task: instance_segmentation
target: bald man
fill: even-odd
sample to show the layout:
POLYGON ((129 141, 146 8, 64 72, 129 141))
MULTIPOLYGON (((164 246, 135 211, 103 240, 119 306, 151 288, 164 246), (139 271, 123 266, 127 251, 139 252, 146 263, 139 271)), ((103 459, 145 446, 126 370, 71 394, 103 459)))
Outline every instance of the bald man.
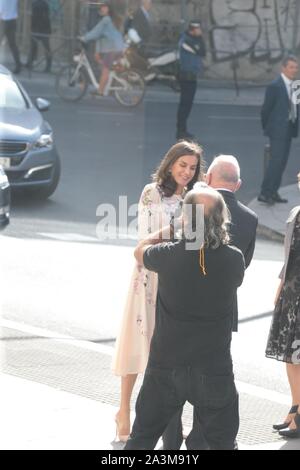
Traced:
POLYGON ((176 242, 160 243, 161 235, 156 234, 139 244, 135 251, 136 260, 147 269, 158 273, 158 294, 156 308, 156 324, 151 343, 148 365, 136 404, 136 416, 131 435, 124 450, 141 449, 154 449, 158 440, 171 420, 182 408, 185 402, 189 401, 194 406, 196 417, 200 420, 203 434, 210 450, 233 450, 239 426, 238 394, 235 387, 230 349, 232 332, 232 307, 238 286, 242 283, 244 272, 244 259, 241 251, 228 245, 229 238, 227 230, 228 212, 223 199, 217 191, 207 187, 188 192, 183 205, 184 234, 191 234, 191 238, 184 237, 176 242), (204 210, 204 232, 202 223, 196 224, 200 204, 204 210), (193 249, 195 239, 202 239, 205 243, 193 249))
POLYGON ((258 222, 258 217, 254 212, 240 202, 236 197, 236 193, 240 188, 242 183, 240 175, 240 167, 238 161, 234 156, 228 155, 220 155, 214 159, 207 172, 206 179, 207 184, 221 193, 230 212, 231 216, 231 224, 230 228, 231 244, 239 248, 244 255, 246 268, 250 265, 254 253, 256 238, 256 234, 258 222))

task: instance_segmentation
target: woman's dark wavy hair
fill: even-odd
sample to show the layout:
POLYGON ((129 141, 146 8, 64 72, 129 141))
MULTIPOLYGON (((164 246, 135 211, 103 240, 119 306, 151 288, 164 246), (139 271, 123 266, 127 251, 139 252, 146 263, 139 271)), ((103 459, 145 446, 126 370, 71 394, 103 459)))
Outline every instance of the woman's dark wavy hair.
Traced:
POLYGON ((123 31, 123 29, 128 9, 127 1, 121 0, 111 0, 107 3, 109 4, 110 15, 113 22, 115 26, 119 31, 123 31))
POLYGON ((177 188, 177 184, 172 175, 171 174, 171 168, 178 159, 184 156, 189 155, 197 157, 198 162, 194 177, 187 186, 188 191, 192 189, 195 183, 203 179, 203 170, 204 164, 202 155, 204 149, 196 143, 183 140, 172 146, 163 159, 156 171, 152 176, 153 181, 156 182, 165 197, 169 197, 173 196, 177 188))

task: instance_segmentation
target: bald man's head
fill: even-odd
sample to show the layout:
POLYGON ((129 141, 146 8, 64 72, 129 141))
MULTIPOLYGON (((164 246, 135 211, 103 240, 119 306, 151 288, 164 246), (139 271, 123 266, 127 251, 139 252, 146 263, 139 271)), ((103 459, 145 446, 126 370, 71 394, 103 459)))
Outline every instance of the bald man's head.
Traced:
POLYGON ((220 155, 214 159, 207 172, 206 179, 208 185, 213 188, 218 189, 226 189, 230 191, 235 192, 240 188, 241 184, 239 163, 235 157, 231 155, 220 155))

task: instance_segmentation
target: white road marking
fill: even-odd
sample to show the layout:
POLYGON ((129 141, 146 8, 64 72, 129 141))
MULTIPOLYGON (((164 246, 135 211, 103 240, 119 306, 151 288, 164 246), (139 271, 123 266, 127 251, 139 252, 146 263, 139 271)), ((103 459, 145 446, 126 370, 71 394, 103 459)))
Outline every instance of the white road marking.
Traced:
POLYGON ((4 319, 0 318, 0 328, 6 328, 15 330, 23 332, 33 336, 48 338, 52 340, 85 349, 111 356, 113 355, 114 348, 112 347, 101 345, 101 344, 83 340, 79 340, 74 337, 67 335, 65 335, 42 328, 32 326, 22 323, 14 321, 4 319))
POLYGON ((50 238, 61 241, 74 242, 99 242, 99 241, 96 237, 92 237, 84 235, 73 233, 65 233, 39 232, 36 234, 44 237, 49 238, 50 238))
MULTIPOLYGON (((44 337, 59 342, 72 345, 80 348, 101 353, 111 357, 113 356, 114 348, 109 346, 98 344, 83 340, 79 340, 71 336, 60 334, 43 328, 35 327, 18 322, 4 319, 0 319, 0 327, 20 331, 31 335, 44 337)), ((287 395, 267 389, 249 384, 244 382, 236 381, 237 388, 239 392, 281 404, 290 406, 291 398, 287 395)))
POLYGON ((220 120, 240 120, 248 120, 259 121, 260 119, 259 117, 241 116, 233 116, 225 115, 227 116, 218 115, 220 116, 214 115, 208 116, 209 119, 220 120))

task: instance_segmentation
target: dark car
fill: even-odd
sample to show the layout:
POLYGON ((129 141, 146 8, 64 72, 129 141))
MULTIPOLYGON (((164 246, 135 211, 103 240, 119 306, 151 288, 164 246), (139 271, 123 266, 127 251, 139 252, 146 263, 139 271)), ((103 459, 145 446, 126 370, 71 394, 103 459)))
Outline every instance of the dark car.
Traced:
POLYGON ((2 167, 0 165, 0 230, 4 229, 7 226, 9 222, 10 206, 10 187, 7 176, 6 175, 2 167))
POLYGON ((51 127, 48 122, 43 119, 41 112, 49 109, 50 103, 42 98, 37 98, 34 105, 23 87, 6 68, 0 65, 0 162, 6 173, 12 189, 21 189, 39 198, 45 199, 52 195, 58 184, 60 176, 60 159, 53 141, 53 135, 51 127))

